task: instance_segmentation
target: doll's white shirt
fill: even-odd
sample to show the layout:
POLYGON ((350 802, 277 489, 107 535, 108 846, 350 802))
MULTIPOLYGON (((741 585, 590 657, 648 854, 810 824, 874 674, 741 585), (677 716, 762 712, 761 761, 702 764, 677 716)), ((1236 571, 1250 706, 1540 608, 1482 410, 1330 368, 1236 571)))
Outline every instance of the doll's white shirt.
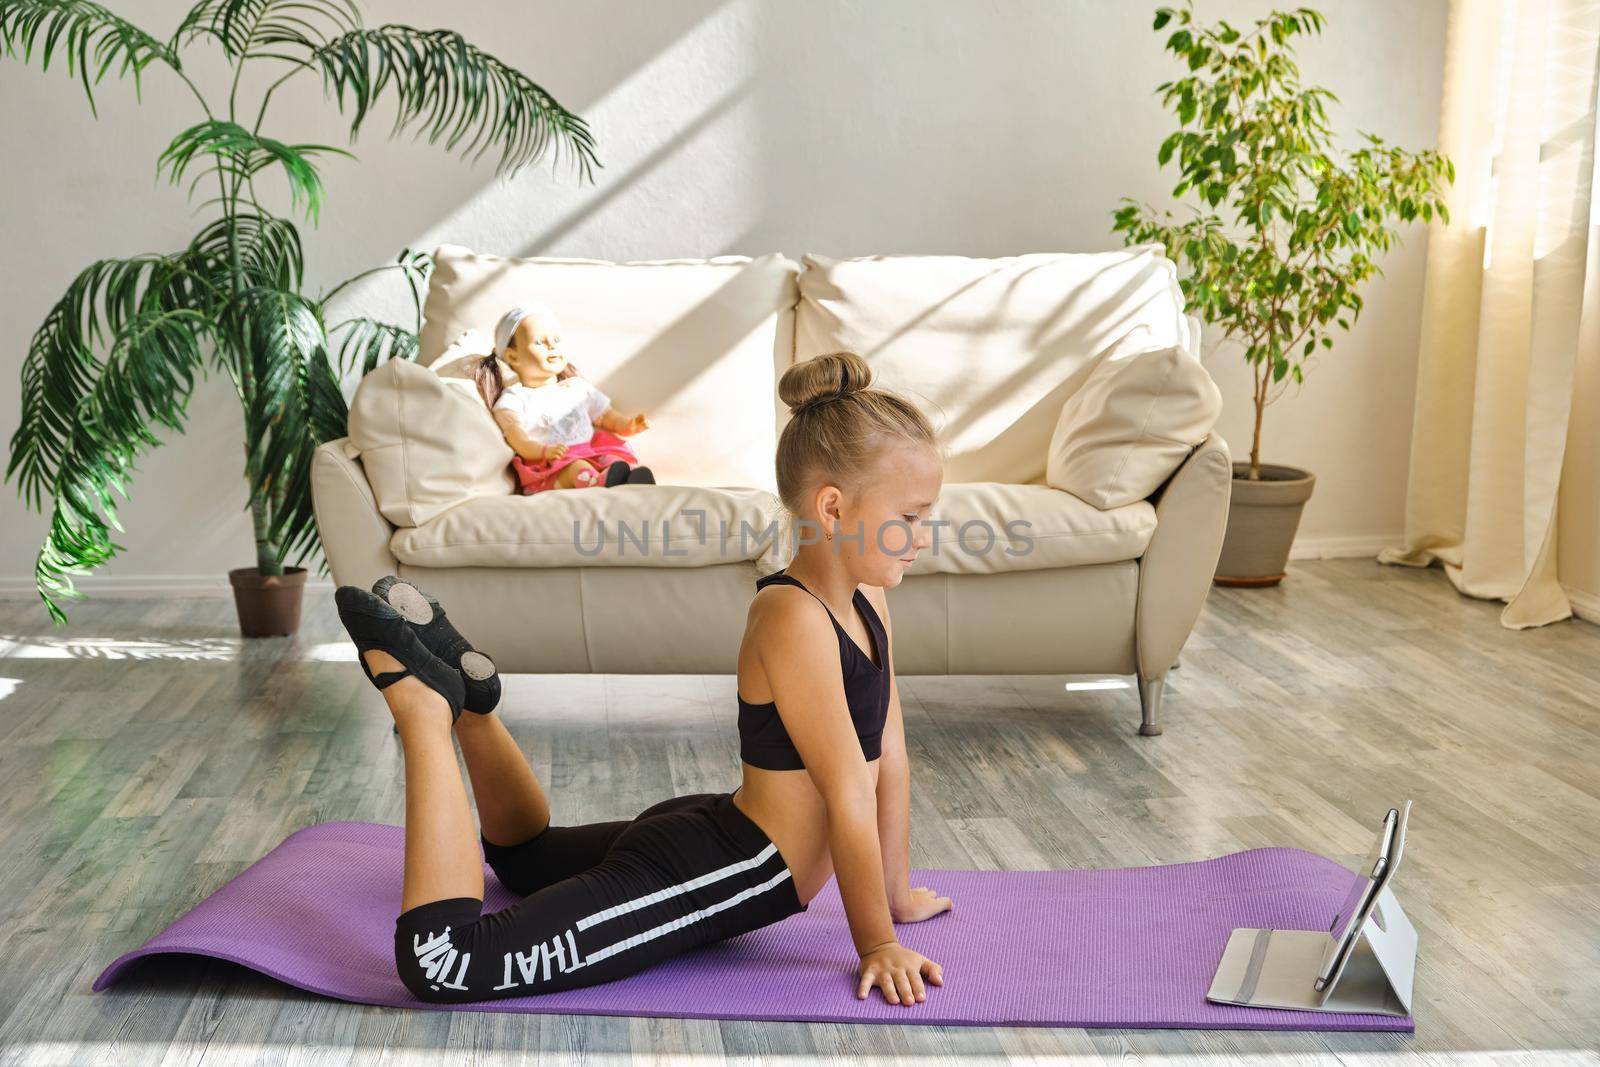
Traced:
POLYGON ((549 384, 530 388, 519 382, 505 387, 494 408, 509 410, 516 415, 524 433, 535 442, 544 445, 575 445, 589 442, 595 432, 594 423, 611 405, 610 399, 587 379, 575 376, 549 384))

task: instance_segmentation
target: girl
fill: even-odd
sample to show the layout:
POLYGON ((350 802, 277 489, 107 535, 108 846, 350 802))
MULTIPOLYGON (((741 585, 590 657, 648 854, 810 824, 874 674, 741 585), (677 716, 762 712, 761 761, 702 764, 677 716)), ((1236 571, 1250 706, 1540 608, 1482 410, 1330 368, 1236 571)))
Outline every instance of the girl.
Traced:
POLYGON ((478 364, 474 376, 480 392, 515 454, 513 464, 524 495, 550 489, 655 482, 649 467, 631 466, 639 461, 622 437, 640 433, 650 425, 642 413, 628 418, 612 408, 608 397, 571 367, 561 349, 560 323, 548 309, 535 305, 510 309, 501 319, 495 330, 495 350, 478 364), (503 359, 519 380, 503 387, 498 363, 503 359))
POLYGON ((370 593, 347 585, 336 593, 340 615, 396 721, 405 752, 406 824, 404 886, 394 945, 401 980, 422 1001, 455 1002, 555 991, 620 978, 697 945, 732 937, 803 911, 830 878, 836 876, 855 952, 858 1000, 877 987, 889 1003, 910 1006, 926 999, 926 984, 943 985, 941 965, 898 943, 894 923, 923 921, 953 906, 927 886, 909 887, 909 774, 885 595, 932 539, 924 523, 940 489, 943 469, 932 429, 923 414, 894 393, 870 388, 870 370, 861 358, 842 352, 798 364, 784 374, 778 390, 793 412, 777 448, 777 478, 784 505, 823 536, 802 542, 789 568, 758 580, 738 658, 737 688, 742 784, 731 793, 699 793, 666 800, 628 820, 576 826, 551 826, 548 797, 494 709, 500 689, 492 664, 453 629, 437 602, 407 583, 386 577, 370 593), (502 882, 525 899, 503 911, 482 915, 484 858, 502 882), (475 831, 450 738, 453 724, 477 798, 481 834, 475 831))

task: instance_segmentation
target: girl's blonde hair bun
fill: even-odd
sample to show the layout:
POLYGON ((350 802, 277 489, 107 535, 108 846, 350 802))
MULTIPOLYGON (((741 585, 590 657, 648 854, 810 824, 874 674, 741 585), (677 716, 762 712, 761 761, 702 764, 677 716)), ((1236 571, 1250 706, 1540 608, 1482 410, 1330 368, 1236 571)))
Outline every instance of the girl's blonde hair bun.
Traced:
POLYGON ((778 381, 778 397, 788 405, 792 416, 780 436, 776 458, 776 475, 780 498, 792 513, 799 514, 805 492, 814 485, 853 483, 887 441, 908 440, 937 447, 936 431, 922 411, 898 393, 872 386, 873 374, 869 364, 856 353, 842 351, 817 356, 791 366, 778 381))
POLYGON ((780 377, 778 395, 794 414, 803 408, 839 398, 869 388, 873 378, 869 364, 855 353, 841 351, 818 356, 793 365, 780 377))

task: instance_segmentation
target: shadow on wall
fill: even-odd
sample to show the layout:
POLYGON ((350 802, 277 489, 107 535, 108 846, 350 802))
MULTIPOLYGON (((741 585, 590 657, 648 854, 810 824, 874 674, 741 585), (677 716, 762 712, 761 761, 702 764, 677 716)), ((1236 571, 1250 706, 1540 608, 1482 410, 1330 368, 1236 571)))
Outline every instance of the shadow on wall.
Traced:
MULTIPOLYGON (((372 117, 354 147, 362 164, 327 168, 328 198, 339 219, 339 235, 307 228, 308 261, 332 277, 345 277, 385 260, 401 246, 429 249, 440 241, 454 241, 503 254, 543 254, 571 227, 556 221, 565 205, 614 199, 633 181, 617 168, 627 165, 626 145, 639 140, 639 127, 659 128, 663 115, 634 112, 620 117, 607 116, 606 100, 661 61, 727 5, 728 0, 679 0, 671 4, 640 5, 626 0, 607 0, 579 5, 553 2, 491 3, 455 7, 443 18, 439 8, 422 0, 390 1, 383 5, 380 21, 447 26, 498 58, 525 71, 594 128, 600 162, 593 185, 579 185, 569 168, 553 169, 550 161, 530 166, 508 181, 496 177, 490 153, 474 165, 443 146, 385 137, 387 112, 372 117), (540 235, 526 240, 485 240, 482 232, 513 207, 540 235), (391 175, 389 193, 373 195, 372 184, 383 174, 391 175), (404 232, 397 232, 397 199, 404 201, 404 232), (352 247, 349 234, 369 237, 352 247)), ((284 114, 325 117, 309 126, 310 140, 344 145, 349 121, 339 122, 312 77, 291 84, 294 103, 284 114)), ((349 295, 381 291, 367 285, 349 295)), ((368 0, 367 21, 378 21, 368 0)))

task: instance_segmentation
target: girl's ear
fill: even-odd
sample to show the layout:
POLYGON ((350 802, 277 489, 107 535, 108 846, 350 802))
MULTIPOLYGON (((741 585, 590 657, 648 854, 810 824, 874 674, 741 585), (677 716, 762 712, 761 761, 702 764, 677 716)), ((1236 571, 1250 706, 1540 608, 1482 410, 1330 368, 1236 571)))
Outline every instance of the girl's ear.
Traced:
POLYGON ((842 522, 842 494, 838 487, 830 485, 824 485, 817 490, 816 500, 817 512, 825 534, 831 534, 837 525, 842 522))

